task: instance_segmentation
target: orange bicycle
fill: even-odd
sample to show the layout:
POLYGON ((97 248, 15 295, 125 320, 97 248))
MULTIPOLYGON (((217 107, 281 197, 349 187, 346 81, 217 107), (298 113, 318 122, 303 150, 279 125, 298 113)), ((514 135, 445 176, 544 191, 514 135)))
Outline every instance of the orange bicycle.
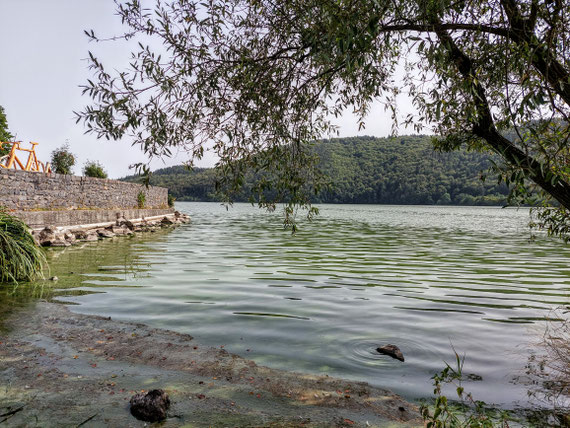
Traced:
POLYGON ((52 173, 50 162, 44 163, 38 160, 35 151, 35 147, 39 143, 30 142, 32 149, 25 149, 20 146, 21 142, 2 142, 0 145, 5 144, 12 144, 12 147, 9 154, 4 156, 0 157, 0 167, 7 169, 11 168, 18 169, 18 167, 22 170, 36 172, 52 173), (25 166, 16 155, 17 150, 29 153, 25 166))

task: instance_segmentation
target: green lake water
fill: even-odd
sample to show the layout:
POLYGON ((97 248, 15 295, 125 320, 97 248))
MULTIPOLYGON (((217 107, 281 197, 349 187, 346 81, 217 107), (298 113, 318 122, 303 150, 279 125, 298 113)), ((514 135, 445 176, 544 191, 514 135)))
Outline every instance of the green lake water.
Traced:
POLYGON ((302 222, 297 236, 283 230, 280 212, 270 214, 246 204, 237 204, 228 211, 217 203, 178 203, 176 208, 191 215, 192 223, 173 230, 49 251, 51 274, 60 277, 54 290, 48 281, 4 289, 0 295, 3 312, 41 297, 70 304, 72 311, 138 322, 191 334, 201 343, 217 346, 272 367, 355 379, 391 389, 412 400, 432 395, 431 376, 454 359, 452 347, 466 356, 464 372, 479 375, 483 379, 467 381, 464 385, 476 398, 505 407, 529 406, 525 369, 548 322, 564 317, 570 306, 570 247, 556 240, 542 237, 529 243, 528 210, 470 207, 320 205, 321 214, 313 223, 302 222), (405 355, 405 363, 378 354, 374 348, 387 343, 398 345, 405 355))

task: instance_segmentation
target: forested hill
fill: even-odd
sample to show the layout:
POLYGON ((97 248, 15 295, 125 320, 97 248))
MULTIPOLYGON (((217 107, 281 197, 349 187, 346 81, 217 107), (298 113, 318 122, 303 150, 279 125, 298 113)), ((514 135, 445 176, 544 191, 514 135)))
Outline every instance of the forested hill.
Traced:
MULTIPOLYGON (((498 186, 496 180, 488 178, 484 183, 480 178, 481 172, 485 173, 490 164, 487 155, 460 151, 449 153, 434 152, 428 136, 402 136, 394 138, 356 137, 324 140, 316 144, 315 149, 321 159, 321 169, 331 178, 333 189, 321 195, 315 202, 340 203, 415 204, 491 205, 504 203, 508 190, 504 185, 498 186)), ((181 201, 217 201, 214 188, 215 175, 212 169, 197 169, 190 171, 181 165, 157 170, 151 177, 151 184, 169 188, 172 195, 181 201)), ((129 176, 126 181, 137 181, 141 178, 129 176)))

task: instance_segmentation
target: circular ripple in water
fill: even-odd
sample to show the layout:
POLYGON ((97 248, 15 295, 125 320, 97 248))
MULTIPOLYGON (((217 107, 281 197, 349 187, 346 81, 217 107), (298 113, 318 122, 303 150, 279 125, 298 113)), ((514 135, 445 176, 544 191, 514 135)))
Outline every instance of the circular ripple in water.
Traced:
POLYGON ((349 361, 351 365, 359 366, 365 364, 365 365, 381 367, 400 366, 402 362, 387 355, 378 353, 377 348, 389 344, 398 346, 403 354, 406 364, 413 364, 420 359, 427 359, 439 356, 437 351, 426 345, 412 340, 393 337, 385 337, 377 340, 366 338, 356 338, 343 344, 343 353, 349 361))

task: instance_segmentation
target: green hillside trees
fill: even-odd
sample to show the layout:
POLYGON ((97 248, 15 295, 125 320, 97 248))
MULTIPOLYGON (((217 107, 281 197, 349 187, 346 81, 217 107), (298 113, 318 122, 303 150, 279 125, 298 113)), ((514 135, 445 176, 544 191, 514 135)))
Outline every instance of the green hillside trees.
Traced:
MULTIPOLYGON (((319 194, 312 197, 311 202, 338 203, 489 205, 500 205, 505 203, 508 192, 507 186, 498 183, 496 178, 482 181, 481 176, 491 165, 489 157, 480 153, 459 151, 450 153, 433 152, 429 136, 404 136, 396 138, 359 137, 325 140, 314 145, 313 150, 320 157, 319 166, 330 185, 319 194)), ((219 201, 224 198, 215 191, 216 171, 212 169, 195 169, 191 171, 182 166, 161 169, 153 173, 150 180, 151 184, 166 187, 178 201, 219 201)), ((242 191, 233 198, 238 201, 247 201, 255 181, 253 175, 248 175, 242 191)), ((127 177, 129 181, 143 181, 140 177, 127 177)))

